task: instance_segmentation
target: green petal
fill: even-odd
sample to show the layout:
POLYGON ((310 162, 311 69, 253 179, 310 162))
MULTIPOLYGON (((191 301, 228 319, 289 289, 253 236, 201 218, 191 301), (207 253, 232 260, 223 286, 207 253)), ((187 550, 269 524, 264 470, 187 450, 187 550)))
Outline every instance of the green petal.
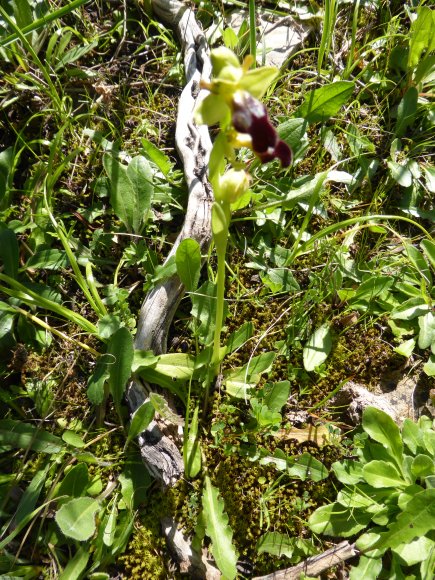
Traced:
POLYGON ((229 66, 237 68, 241 68, 239 60, 232 50, 222 46, 211 51, 210 56, 212 64, 213 76, 220 76, 220 73, 223 68, 229 66))
POLYGON ((239 87, 244 89, 257 99, 261 99, 272 82, 277 76, 279 72, 275 67, 262 67, 246 72, 239 82, 239 87))
POLYGON ((194 113, 194 119, 197 124, 215 125, 224 119, 229 113, 229 108, 221 96, 213 94, 209 94, 200 104, 194 113))

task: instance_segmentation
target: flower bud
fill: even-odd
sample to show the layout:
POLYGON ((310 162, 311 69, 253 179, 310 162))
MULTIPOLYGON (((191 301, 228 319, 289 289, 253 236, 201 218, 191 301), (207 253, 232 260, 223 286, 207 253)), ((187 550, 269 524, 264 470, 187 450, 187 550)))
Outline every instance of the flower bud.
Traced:
POLYGON ((236 170, 232 168, 220 177, 218 187, 215 187, 215 195, 216 201, 222 201, 231 204, 236 202, 248 189, 250 185, 250 175, 243 170, 236 170))

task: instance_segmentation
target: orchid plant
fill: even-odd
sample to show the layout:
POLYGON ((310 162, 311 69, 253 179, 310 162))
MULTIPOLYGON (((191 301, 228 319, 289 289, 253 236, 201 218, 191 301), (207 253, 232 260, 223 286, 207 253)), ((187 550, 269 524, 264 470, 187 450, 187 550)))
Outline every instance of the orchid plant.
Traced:
POLYGON ((253 57, 248 55, 241 64, 235 54, 229 48, 221 47, 211 51, 212 73, 212 81, 202 81, 200 87, 209 91, 196 110, 194 116, 196 123, 211 125, 219 124, 220 130, 212 149, 209 165, 209 180, 212 186, 215 200, 212 206, 212 232, 218 260, 217 277, 217 301, 213 348, 209 377, 206 388, 204 411, 207 407, 211 378, 218 375, 222 357, 220 342, 223 321, 225 285, 225 259, 231 219, 231 205, 237 202, 249 189, 251 177, 242 164, 237 161, 236 149, 243 147, 250 148, 262 164, 278 158, 282 167, 288 167, 293 159, 290 147, 280 139, 275 128, 270 121, 266 108, 260 100, 278 74, 278 69, 268 66, 252 69, 253 57))

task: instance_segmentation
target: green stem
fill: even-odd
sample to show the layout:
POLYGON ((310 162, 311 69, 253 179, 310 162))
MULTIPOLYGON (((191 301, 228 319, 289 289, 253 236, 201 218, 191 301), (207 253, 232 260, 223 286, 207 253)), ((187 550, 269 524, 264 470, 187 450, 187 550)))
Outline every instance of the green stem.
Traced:
POLYGON ((216 376, 218 373, 218 369, 220 361, 220 340, 223 323, 225 287, 225 267, 226 249, 227 243, 217 251, 218 266, 217 273, 216 311, 213 352, 212 359, 212 365, 216 376))

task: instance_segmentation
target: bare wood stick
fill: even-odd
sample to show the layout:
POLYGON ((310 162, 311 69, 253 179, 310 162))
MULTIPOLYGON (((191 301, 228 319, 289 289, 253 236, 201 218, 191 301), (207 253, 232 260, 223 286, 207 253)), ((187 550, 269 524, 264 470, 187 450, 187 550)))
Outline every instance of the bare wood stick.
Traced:
MULTIPOLYGON (((211 64, 204 35, 196 20, 193 10, 180 2, 173 0, 153 0, 153 7, 158 16, 175 27, 182 46, 184 57, 186 84, 179 101, 176 129, 176 146, 183 164, 189 195, 184 224, 166 261, 174 254, 181 241, 186 238, 195 239, 199 244, 203 253, 207 251, 211 238, 211 215, 212 193, 207 177, 207 165, 212 145, 207 126, 196 126, 193 121, 193 111, 205 93, 199 90, 200 77, 209 78, 211 71, 211 64)), ((174 315, 185 290, 180 278, 175 275, 155 287, 145 298, 141 307, 138 319, 138 328, 135 340, 135 349, 151 350, 157 354, 166 352, 168 331, 174 315)), ((165 486, 172 484, 180 478, 183 472, 183 461, 179 449, 172 439, 163 433, 156 421, 153 421, 148 428, 138 439, 142 457, 151 474, 165 486)), ((149 396, 149 385, 135 378, 128 387, 127 397, 131 412, 135 411, 149 396)))
POLYGON ((315 577, 332 567, 341 564, 351 558, 359 555, 359 551, 355 548, 355 544, 350 544, 346 540, 321 554, 309 558, 296 566, 267 575, 254 578, 253 580, 299 580, 302 573, 308 576, 315 577))

